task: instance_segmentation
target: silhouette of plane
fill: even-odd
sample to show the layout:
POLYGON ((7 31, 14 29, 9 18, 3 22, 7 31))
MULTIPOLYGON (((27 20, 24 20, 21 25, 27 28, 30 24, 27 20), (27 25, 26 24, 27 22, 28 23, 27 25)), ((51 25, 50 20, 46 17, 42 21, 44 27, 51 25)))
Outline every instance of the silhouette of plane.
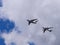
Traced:
POLYGON ((43 32, 44 34, 46 30, 47 31, 52 32, 51 28, 54 28, 52 27, 43 27, 43 32))
POLYGON ((32 24, 31 23, 35 24, 39 21, 37 19, 33 19, 31 20, 26 20, 28 21, 28 25, 32 24))

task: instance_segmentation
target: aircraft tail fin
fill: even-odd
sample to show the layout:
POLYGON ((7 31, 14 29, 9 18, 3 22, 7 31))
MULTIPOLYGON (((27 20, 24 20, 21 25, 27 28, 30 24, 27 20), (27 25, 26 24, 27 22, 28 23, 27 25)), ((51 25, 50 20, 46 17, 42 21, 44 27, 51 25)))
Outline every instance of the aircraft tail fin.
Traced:
POLYGON ((28 20, 28 25, 30 25, 30 21, 28 19, 27 22, 28 20))

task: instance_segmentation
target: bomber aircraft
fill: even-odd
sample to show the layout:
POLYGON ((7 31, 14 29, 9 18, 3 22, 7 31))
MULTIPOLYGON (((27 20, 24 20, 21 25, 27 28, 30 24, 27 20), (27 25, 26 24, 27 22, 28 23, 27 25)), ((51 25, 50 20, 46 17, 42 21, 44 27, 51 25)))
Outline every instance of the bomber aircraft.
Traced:
POLYGON ((52 32, 51 28, 54 28, 52 27, 43 27, 43 33, 45 33, 47 31, 52 32))
POLYGON ((36 19, 32 19, 30 20, 26 20, 28 21, 28 25, 32 24, 31 23, 35 24, 39 21, 36 19))

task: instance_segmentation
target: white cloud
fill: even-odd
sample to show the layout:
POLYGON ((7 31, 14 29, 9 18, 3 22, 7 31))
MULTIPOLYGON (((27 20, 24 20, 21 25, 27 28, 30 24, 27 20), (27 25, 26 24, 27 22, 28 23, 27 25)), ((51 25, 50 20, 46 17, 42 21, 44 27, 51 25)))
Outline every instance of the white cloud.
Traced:
POLYGON ((13 41, 14 42, 18 45, 26 45, 24 44, 28 45, 27 42, 32 39, 33 41, 34 39, 34 42, 38 45, 55 45, 53 44, 56 40, 56 37, 54 33, 52 31, 51 33, 47 32, 44 34, 43 34, 41 30, 43 29, 40 29, 44 26, 52 26, 52 23, 54 27, 56 23, 55 24, 56 20, 54 23, 54 19, 55 21, 57 17, 58 19, 59 15, 58 12, 56 11, 60 11, 57 9, 60 9, 60 8, 57 7, 59 7, 58 3, 59 1, 56 2, 56 0, 42 0, 44 1, 40 0, 2 0, 4 1, 3 5, 4 3, 4 6, 2 10, 2 12, 4 12, 7 16, 8 18, 9 16, 9 19, 13 20, 17 23, 16 24, 19 28, 19 30, 23 31, 21 32, 23 33, 19 34, 15 31, 14 31, 9 34, 3 34, 3 36, 5 39, 5 43, 8 45, 9 45, 9 43, 13 41), (32 19, 33 18, 38 18, 39 22, 35 25, 31 24, 29 27, 27 24, 26 18, 27 19, 32 19), (28 37, 31 36, 33 37, 28 37), (58 14, 58 16, 56 15, 58 14))

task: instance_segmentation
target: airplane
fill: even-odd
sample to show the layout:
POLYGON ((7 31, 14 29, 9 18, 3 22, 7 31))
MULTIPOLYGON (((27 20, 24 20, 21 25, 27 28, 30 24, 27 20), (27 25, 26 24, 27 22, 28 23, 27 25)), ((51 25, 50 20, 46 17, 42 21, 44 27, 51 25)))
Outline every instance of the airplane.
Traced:
POLYGON ((39 21, 37 19, 33 19, 31 20, 26 20, 28 21, 28 25, 32 24, 31 23, 35 24, 39 21))
POLYGON ((46 30, 47 31, 52 32, 51 28, 54 28, 52 27, 43 27, 43 32, 44 34, 46 30))

